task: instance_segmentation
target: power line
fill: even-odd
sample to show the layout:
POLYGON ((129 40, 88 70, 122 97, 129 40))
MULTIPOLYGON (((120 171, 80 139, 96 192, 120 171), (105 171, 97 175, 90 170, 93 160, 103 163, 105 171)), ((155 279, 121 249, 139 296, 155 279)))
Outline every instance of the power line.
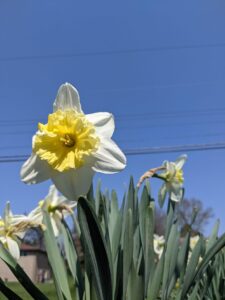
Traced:
MULTIPOLYGON (((167 153, 182 152, 204 151, 211 150, 220 150, 225 149, 225 142, 221 142, 223 143, 204 144, 186 145, 176 146, 156 147, 149 147, 137 149, 128 149, 124 150, 125 155, 128 156, 138 155, 155 154, 167 153)), ((2 163, 23 162, 29 158, 29 155, 14 155, 10 156, 0 156, 0 163, 2 163)))
POLYGON ((204 44, 188 45, 166 46, 153 47, 126 49, 114 50, 92 51, 93 52, 87 51, 79 52, 75 53, 59 54, 34 55, 14 56, 8 57, 4 57, 0 58, 0 62, 16 61, 27 60, 53 59, 71 58, 75 57, 90 56, 112 55, 135 54, 148 52, 167 51, 176 50, 191 49, 214 48, 221 48, 225 47, 225 43, 215 43, 213 44, 204 44))
MULTIPOLYGON (((222 115, 222 117, 225 113, 225 109, 224 107, 220 107, 221 108, 198 109, 200 110, 179 110, 160 112, 155 111, 142 113, 120 114, 115 114, 116 120, 117 121, 122 121, 127 119, 144 118, 150 117, 151 119, 156 118, 156 119, 161 118, 166 119, 164 118, 191 117, 197 117, 201 116, 202 117, 207 116, 214 117, 218 115, 222 115)), ((4 119, 0 120, 0 127, 17 126, 25 126, 33 124, 37 124, 40 120, 43 120, 47 118, 43 116, 41 116, 41 117, 33 119, 20 119, 16 120, 4 119)), ((225 84, 225 79, 224 82, 225 84)))

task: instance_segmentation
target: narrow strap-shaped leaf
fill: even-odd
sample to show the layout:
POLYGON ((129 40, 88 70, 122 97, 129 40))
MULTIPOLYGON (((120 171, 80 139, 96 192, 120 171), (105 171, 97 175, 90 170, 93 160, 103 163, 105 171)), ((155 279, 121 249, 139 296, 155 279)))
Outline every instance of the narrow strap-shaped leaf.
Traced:
POLYGON ((68 282, 67 273, 65 267, 65 265, 60 253, 54 234, 49 214, 45 211, 43 217, 43 222, 46 226, 47 228, 44 232, 45 245, 46 247, 47 252, 50 265, 51 265, 54 276, 56 288, 57 293, 60 300, 64 300, 64 299, 68 300, 72 300, 68 282))
POLYGON ((177 269, 179 277, 180 277, 179 280, 182 284, 183 280, 183 278, 185 273, 188 257, 189 247, 189 243, 190 235, 191 234, 187 233, 183 241, 181 246, 180 247, 178 255, 177 264, 177 269))
POLYGON ((219 228, 220 222, 221 221, 217 220, 214 226, 211 234, 207 243, 206 248, 206 252, 208 252, 208 250, 212 247, 215 242, 217 238, 219 228))
POLYGON ((175 212, 176 202, 175 202, 170 199, 169 199, 167 211, 166 226, 165 240, 167 241, 167 240, 169 236, 172 225, 174 221, 174 216, 175 212))
POLYGON ((74 243, 71 232, 66 222, 63 219, 61 230, 63 235, 64 245, 66 257, 70 271, 78 288, 80 297, 83 295, 84 285, 82 272, 80 262, 78 258, 78 254, 75 248, 74 243))
MULTIPOLYGON (((193 279, 197 265, 198 265, 201 253, 203 241, 202 242, 202 237, 200 237, 191 255, 191 257, 187 267, 186 272, 184 279, 183 291, 184 289, 185 291, 186 286, 189 286, 193 279)), ((181 296, 181 299, 183 300, 184 295, 186 295, 187 294, 183 292, 181 296)))
POLYGON ((5 296, 8 300, 24 300, 20 297, 15 293, 8 287, 7 287, 4 282, 0 277, 0 290, 5 296))
POLYGON ((146 220, 146 212, 149 205, 150 199, 147 188, 145 185, 142 192, 140 203, 139 206, 139 225, 141 242, 143 251, 145 251, 146 245, 145 247, 146 238, 145 240, 146 232, 145 234, 146 228, 145 224, 146 220))
POLYGON ((159 190, 158 197, 158 201, 160 208, 162 208, 164 204, 166 198, 167 190, 166 185, 167 184, 163 183, 159 190))
POLYGON ((154 230, 154 206, 153 201, 148 207, 145 214, 145 243, 144 256, 145 264, 144 268, 145 272, 145 277, 144 282, 145 289, 144 293, 146 298, 147 294, 149 280, 151 280, 153 276, 154 272, 155 265, 154 262, 154 255, 155 257, 154 250, 153 240, 154 230))
POLYGON ((132 300, 139 300, 144 299, 144 287, 143 280, 142 276, 139 276, 136 269, 132 262, 132 266, 130 270, 129 277, 127 293, 127 299, 132 300))
POLYGON ((148 295, 147 299, 150 300, 155 300, 157 297, 159 293, 160 287, 162 281, 164 265, 165 257, 165 253, 164 251, 160 259, 157 264, 156 269, 154 273, 153 278, 148 287, 148 295))
POLYGON ((0 245, 0 257, 7 265, 14 275, 18 280, 21 284, 32 297, 36 300, 48 300, 48 298, 36 287, 28 276, 23 270, 17 262, 12 256, 4 247, 3 245, 0 245))
POLYGON ((177 258, 178 246, 179 238, 177 228, 177 224, 173 224, 170 232, 168 240, 166 245, 165 260, 163 275, 162 291, 162 295, 163 295, 162 299, 167 299, 167 291, 169 284, 169 282, 171 278, 175 268, 177 258))
POLYGON ((123 259, 123 295, 122 299, 124 300, 126 299, 127 291, 128 280, 130 271, 132 265, 133 255, 133 227, 132 210, 130 209, 128 209, 125 226, 124 236, 124 240, 123 259))
POLYGON ((180 299, 184 299, 184 297, 188 292, 193 285, 194 285, 196 280, 201 277, 203 273, 207 267, 209 262, 225 245, 225 234, 223 234, 215 243, 211 248, 206 254, 203 259, 195 273, 193 275, 190 281, 186 284, 184 284, 181 297, 183 297, 183 298, 180 299))
POLYGON ((112 276, 111 257, 109 253, 109 250, 106 245, 100 225, 95 212, 93 208, 87 199, 80 197, 78 201, 78 218, 81 231, 82 235, 82 241, 83 241, 86 253, 86 257, 88 258, 88 265, 90 266, 95 286, 96 292, 97 297, 101 300, 111 300, 112 298, 113 291, 112 276))
POLYGON ((189 297, 188 296, 188 300, 194 300, 198 299, 198 294, 199 284, 196 284, 196 285, 193 290, 189 297))

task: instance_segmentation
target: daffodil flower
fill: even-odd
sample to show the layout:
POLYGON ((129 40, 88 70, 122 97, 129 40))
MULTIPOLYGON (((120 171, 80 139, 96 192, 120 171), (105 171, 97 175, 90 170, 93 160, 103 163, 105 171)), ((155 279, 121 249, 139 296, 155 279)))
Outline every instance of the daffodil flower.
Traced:
POLYGON ((59 229, 61 225, 61 222, 62 218, 67 216, 71 214, 73 214, 73 210, 76 206, 76 202, 67 200, 64 196, 59 195, 57 190, 54 185, 50 185, 49 192, 45 199, 40 201, 38 207, 33 210, 29 215, 40 222, 42 222, 43 218, 43 212, 45 211, 49 213, 51 220, 51 222, 55 236, 59 236, 59 229))
POLYGON ((182 155, 174 162, 165 161, 163 164, 162 169, 164 170, 158 177, 163 179, 165 181, 164 183, 161 187, 159 193, 159 198, 161 198, 161 200, 165 199, 166 194, 168 191, 169 195, 169 196, 172 201, 178 202, 182 199, 183 195, 183 191, 182 188, 184 180, 183 175, 183 169, 182 171, 183 166, 187 159, 187 155, 182 155))
POLYGON ((20 251, 19 247, 21 239, 23 239, 24 236, 27 230, 34 227, 42 226, 42 224, 36 219, 29 215, 28 216, 22 215, 13 215, 11 210, 10 208, 10 204, 11 203, 7 202, 3 218, 0 218, 0 241, 8 250, 15 259, 18 260, 20 256, 20 251))
POLYGON ((156 234, 154 234, 153 244, 155 253, 156 253, 159 259, 160 259, 161 255, 162 255, 165 243, 165 239, 164 236, 160 236, 156 234))
POLYGON ((30 157, 23 165, 21 171, 21 178, 25 183, 34 184, 51 179, 59 191, 70 200, 77 200, 79 195, 86 195, 91 185, 92 179, 95 171, 105 173, 114 173, 123 169, 126 164, 126 159, 123 153, 111 139, 115 127, 113 115, 106 112, 102 112, 91 114, 84 114, 81 107, 78 91, 70 84, 66 83, 60 87, 55 101, 53 105, 53 113, 48 116, 48 124, 43 124, 39 123, 37 134, 33 137, 32 148, 32 153, 30 157))
POLYGON ((197 235, 190 238, 190 248, 192 252, 193 250, 194 249, 196 245, 199 240, 199 235, 197 235))

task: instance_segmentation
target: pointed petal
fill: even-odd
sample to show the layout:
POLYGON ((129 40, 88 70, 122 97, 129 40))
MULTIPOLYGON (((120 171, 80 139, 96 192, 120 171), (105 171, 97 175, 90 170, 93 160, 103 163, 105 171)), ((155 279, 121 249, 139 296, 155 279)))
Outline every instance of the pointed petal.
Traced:
POLYGON ((6 238, 8 249, 12 256, 17 260, 19 259, 20 255, 20 250, 18 245, 16 241, 9 237, 6 237, 6 238))
POLYGON ((59 230, 57 225, 57 221, 58 221, 56 216, 51 216, 51 223, 53 230, 55 238, 56 237, 60 236, 59 235, 59 230))
POLYGON ((61 85, 58 91, 56 99, 53 105, 53 109, 54 111, 61 110, 63 111, 68 110, 74 110, 80 113, 82 113, 82 111, 80 101, 79 94, 75 87, 72 85, 68 83, 64 83, 66 84, 61 85))
POLYGON ((20 172, 21 180, 26 183, 29 184, 35 184, 49 179, 50 177, 50 170, 48 164, 44 161, 41 160, 36 154, 32 153, 32 155, 30 157, 23 165, 20 172))
POLYGON ((77 200, 80 195, 86 195, 91 185, 94 172, 90 167, 84 166, 80 168, 75 170, 71 170, 64 172, 60 172, 54 171, 52 174, 52 178, 51 178, 57 189, 66 197, 70 200, 77 200))
POLYGON ((41 224, 43 220, 43 214, 42 210, 40 206, 37 207, 30 212, 27 217, 29 221, 33 222, 37 224, 41 224))
POLYGON ((180 170, 180 168, 181 170, 183 166, 187 159, 187 155, 183 155, 181 156, 175 161, 176 167, 176 168, 180 170))
POLYGON ((59 197, 58 192, 55 186, 56 185, 51 185, 49 189, 49 192, 46 198, 45 199, 45 203, 49 205, 56 206, 58 203, 58 199, 59 197))
POLYGON ((11 210, 10 203, 11 202, 7 201, 4 211, 3 217, 5 221, 6 224, 9 224, 11 219, 13 215, 11 210))
POLYGON ((86 117, 95 127, 97 135, 102 136, 110 139, 114 131, 115 127, 114 119, 113 115, 107 112, 98 112, 100 113, 87 114, 86 117))
POLYGON ((94 166, 91 168, 95 171, 104 173, 108 173, 108 174, 117 172, 125 168, 126 164, 126 158, 122 151, 119 148, 111 139, 101 139, 101 144, 99 148, 95 154, 93 156, 95 157, 96 161, 94 162, 94 166))
POLYGON ((182 200, 183 196, 183 190, 181 187, 179 190, 175 191, 171 191, 170 196, 170 198, 172 201, 179 202, 182 200))

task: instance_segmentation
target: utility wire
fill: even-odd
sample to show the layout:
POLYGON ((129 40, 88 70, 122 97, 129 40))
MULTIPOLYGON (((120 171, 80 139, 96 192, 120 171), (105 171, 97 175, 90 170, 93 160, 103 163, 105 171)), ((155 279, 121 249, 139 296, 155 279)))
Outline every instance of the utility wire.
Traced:
MULTIPOLYGON (((223 143, 204 144, 186 145, 176 146, 156 147, 150 147, 135 149, 128 149, 124 150, 125 155, 128 156, 138 155, 155 154, 167 153, 182 152, 204 151, 211 150, 218 150, 225 149, 225 142, 221 142, 223 143)), ((29 155, 13 155, 11 156, 0 156, 0 163, 25 162, 24 161, 28 159, 29 155)))
POLYGON ((225 43, 216 43, 212 44, 207 44, 186 45, 168 46, 151 47, 141 48, 135 48, 115 50, 91 51, 93 52, 87 51, 79 52, 75 53, 59 54, 34 55, 14 56, 4 57, 0 58, 0 62, 14 61, 29 60, 52 59, 71 58, 75 57, 96 56, 110 55, 133 54, 162 51, 180 50, 187 49, 191 49, 214 48, 221 48, 225 47, 225 43))
MULTIPOLYGON (((191 117, 193 120, 193 117, 203 117, 207 116, 214 117, 218 117, 218 115, 223 116, 225 113, 225 107, 219 108, 202 109, 196 110, 179 110, 163 112, 153 112, 155 111, 142 113, 120 114, 115 114, 116 121, 126 121, 126 119, 139 119, 149 118, 149 120, 163 118, 163 119, 168 118, 176 118, 191 117)), ((43 120, 47 118, 43 116, 35 119, 23 119, 19 120, 0 119, 0 127, 17 126, 25 126, 33 124, 37 124, 40 120, 43 120)))

